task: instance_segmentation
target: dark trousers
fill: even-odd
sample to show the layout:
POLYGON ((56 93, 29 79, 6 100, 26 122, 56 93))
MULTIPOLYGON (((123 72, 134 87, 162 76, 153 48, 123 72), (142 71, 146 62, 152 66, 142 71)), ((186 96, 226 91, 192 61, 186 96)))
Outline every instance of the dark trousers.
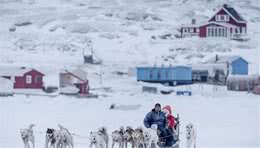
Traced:
POLYGON ((165 127, 158 127, 158 128, 160 132, 159 138, 160 137, 162 137, 164 140, 164 137, 167 137, 168 133, 165 127))
POLYGON ((169 128, 167 129, 163 127, 158 127, 158 128, 160 132, 160 136, 159 134, 160 140, 161 141, 165 141, 165 146, 172 146, 175 142, 173 135, 173 131, 170 129, 169 128))

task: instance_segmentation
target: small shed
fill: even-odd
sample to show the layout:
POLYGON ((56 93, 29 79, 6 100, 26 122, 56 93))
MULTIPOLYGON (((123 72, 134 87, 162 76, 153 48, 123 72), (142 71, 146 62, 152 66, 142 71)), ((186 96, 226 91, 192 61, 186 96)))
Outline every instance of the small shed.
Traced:
POLYGON ((137 81, 149 82, 154 83, 160 83, 173 86, 177 85, 186 84, 191 84, 192 82, 192 71, 191 67, 185 66, 173 66, 165 67, 161 66, 163 67, 137 67, 137 81))
POLYGON ((13 81, 6 78, 0 77, 0 96, 8 96, 13 95, 13 81))
POLYGON ((220 85, 224 85, 226 83, 227 73, 227 68, 226 64, 206 63, 203 63, 199 64, 192 64, 192 76, 193 82, 202 82, 220 85))
POLYGON ((248 65, 249 63, 243 58, 239 56, 222 56, 216 55, 216 56, 208 60, 206 63, 213 64, 226 64, 227 68, 227 73, 233 75, 248 75, 248 65))
POLYGON ((227 78, 227 88, 228 90, 243 91, 249 91, 255 89, 253 88, 259 84, 258 76, 256 75, 245 75, 247 76, 239 75, 232 75, 227 78))
POLYGON ((79 89, 79 93, 82 94, 89 94, 89 85, 87 77, 87 72, 82 69, 79 68, 72 71, 66 70, 65 70, 60 73, 60 87, 62 88, 75 86, 76 87, 79 89))

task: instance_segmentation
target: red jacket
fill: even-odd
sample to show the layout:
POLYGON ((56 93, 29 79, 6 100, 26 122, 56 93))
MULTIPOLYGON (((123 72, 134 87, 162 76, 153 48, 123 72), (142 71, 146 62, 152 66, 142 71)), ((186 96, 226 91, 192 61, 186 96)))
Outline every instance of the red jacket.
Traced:
POLYGON ((164 109, 168 110, 169 114, 167 115, 167 119, 169 128, 175 128, 176 124, 176 121, 173 115, 172 114, 172 110, 170 106, 168 105, 163 108, 164 109))
POLYGON ((175 128, 176 122, 174 117, 170 114, 167 116, 167 119, 169 128, 175 128))

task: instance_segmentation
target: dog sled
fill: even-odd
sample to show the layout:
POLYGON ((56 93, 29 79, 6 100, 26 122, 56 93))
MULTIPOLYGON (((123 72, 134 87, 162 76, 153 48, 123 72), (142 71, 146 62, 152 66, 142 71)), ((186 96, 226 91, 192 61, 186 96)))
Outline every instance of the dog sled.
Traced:
MULTIPOLYGON (((177 122, 175 129, 176 132, 172 132, 172 135, 170 135, 166 137, 160 137, 159 135, 159 142, 156 144, 161 148, 179 148, 180 138, 179 139, 180 135, 179 137, 180 133, 180 128, 179 115, 177 114, 176 122, 177 122), (174 141, 171 146, 168 146, 164 145, 168 142, 165 140, 167 140, 169 136, 172 136, 174 140, 174 141)), ((156 147, 153 143, 152 148, 156 148, 156 147)))

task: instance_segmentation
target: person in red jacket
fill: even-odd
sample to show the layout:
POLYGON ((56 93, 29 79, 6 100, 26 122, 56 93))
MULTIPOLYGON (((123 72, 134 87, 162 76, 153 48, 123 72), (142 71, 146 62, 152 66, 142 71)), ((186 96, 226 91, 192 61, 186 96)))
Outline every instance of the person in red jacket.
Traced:
POLYGON ((176 126, 176 121, 173 115, 172 116, 172 111, 171 106, 168 105, 163 108, 163 112, 164 112, 167 118, 168 125, 168 129, 169 128, 174 130, 176 126))
POLYGON ((163 108, 163 112, 164 112, 167 118, 168 128, 167 127, 168 131, 167 129, 169 135, 173 135, 174 136, 170 136, 167 140, 169 142, 167 142, 168 144, 166 145, 170 146, 175 143, 178 137, 177 136, 176 125, 177 123, 175 118, 172 114, 172 111, 171 106, 168 105, 163 108))

